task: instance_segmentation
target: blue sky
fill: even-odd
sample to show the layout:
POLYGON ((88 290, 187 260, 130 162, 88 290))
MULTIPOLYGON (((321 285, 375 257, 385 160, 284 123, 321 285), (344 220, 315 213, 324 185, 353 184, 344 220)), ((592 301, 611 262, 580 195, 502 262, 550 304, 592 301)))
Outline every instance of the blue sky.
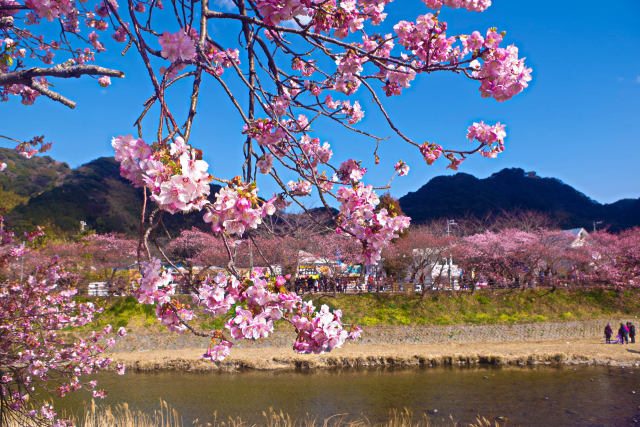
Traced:
MULTIPOLYGON (((506 43, 515 43, 533 71, 533 81, 525 92, 504 103, 480 97, 477 83, 456 75, 438 74, 418 77, 403 96, 387 99, 388 109, 402 129, 417 140, 437 142, 447 146, 466 147, 465 130, 474 121, 507 123, 506 151, 496 159, 472 158, 463 163, 460 170, 483 178, 506 167, 518 167, 561 179, 599 202, 611 202, 626 197, 640 198, 640 30, 640 1, 620 0, 606 4, 594 1, 571 2, 494 0, 492 7, 482 14, 444 8, 440 17, 449 23, 449 34, 469 33, 477 29, 483 33, 491 26, 507 31, 506 43)), ((1 133, 20 139, 42 134, 55 143, 50 155, 75 167, 100 156, 113 155, 109 142, 113 135, 134 133, 133 124, 151 90, 139 61, 135 55, 120 56, 117 46, 111 45, 111 50, 98 56, 97 63, 122 69, 128 74, 124 80, 113 79, 112 87, 102 90, 93 79, 55 80, 57 89, 79 103, 75 111, 41 97, 35 106, 25 107, 14 100, 0 104, 1 133)), ((391 193, 398 197, 417 189, 434 176, 451 173, 443 160, 427 167, 416 150, 402 143, 382 121, 363 91, 356 94, 365 107, 366 115, 359 127, 391 138, 381 146, 382 164, 374 166, 371 142, 329 126, 318 126, 316 135, 331 144, 339 159, 353 153, 369 167, 369 183, 385 184, 396 160, 403 159, 411 165, 410 175, 395 180, 391 193)), ((204 150, 214 174, 229 177, 237 175, 241 157, 241 122, 214 81, 205 82, 191 143, 204 150)), ((397 0, 388 6, 387 27, 401 19, 412 20, 429 10, 418 0, 397 0)), ((219 39, 233 43, 238 27, 219 25, 210 29, 219 39)), ((189 85, 175 87, 170 99, 187 104, 189 85)), ((268 191, 275 189, 269 182, 261 186, 268 191)))

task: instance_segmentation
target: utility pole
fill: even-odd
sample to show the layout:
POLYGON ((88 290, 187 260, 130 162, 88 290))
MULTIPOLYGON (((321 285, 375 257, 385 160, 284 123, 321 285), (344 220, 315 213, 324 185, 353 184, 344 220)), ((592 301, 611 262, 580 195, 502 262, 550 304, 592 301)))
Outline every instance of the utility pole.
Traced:
MULTIPOLYGON (((448 273, 450 289, 453 289, 452 279, 451 275, 452 259, 451 251, 449 257, 448 269, 448 273)), ((448 218, 447 223, 447 236, 450 236, 452 226, 457 226, 456 222, 452 218, 450 221, 448 218)))
POLYGON ((452 219, 453 220, 447 220, 447 230, 446 232, 448 237, 450 235, 451 231, 451 226, 457 226, 456 221, 452 219))
POLYGON ((598 224, 602 224, 604 222, 600 220, 593 220, 593 232, 595 233, 597 230, 597 226, 598 224))

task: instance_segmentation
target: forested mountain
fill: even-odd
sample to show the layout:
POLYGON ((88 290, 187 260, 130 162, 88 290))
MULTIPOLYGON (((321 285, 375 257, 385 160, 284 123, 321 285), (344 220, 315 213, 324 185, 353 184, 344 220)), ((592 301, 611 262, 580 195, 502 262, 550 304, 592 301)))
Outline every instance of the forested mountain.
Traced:
MULTIPOLYGON (((133 187, 130 182, 120 176, 118 163, 112 158, 102 157, 78 168, 67 174, 59 185, 32 198, 25 204, 14 208, 8 216, 12 224, 19 229, 28 229, 39 223, 57 231, 72 232, 79 230, 81 221, 85 221, 89 228, 100 233, 113 232, 132 234, 138 233, 142 203, 142 191, 133 187)), ((171 233, 177 233, 179 229, 190 228, 194 226, 205 228, 201 214, 194 213, 187 215, 180 214, 172 215, 164 213, 164 222, 171 233)), ((212 185, 211 192, 212 196, 220 187, 212 185)), ((148 212, 152 211, 154 206, 150 202, 148 212)))
MULTIPOLYGON (((84 220, 90 228, 98 232, 119 232, 133 235, 138 232, 142 200, 142 192, 120 176, 118 163, 112 158, 100 158, 71 171, 65 163, 57 162, 49 157, 39 157, 27 160, 13 150, 0 149, 0 160, 10 165, 0 176, 0 195, 11 222, 20 230, 43 224, 62 232, 76 232, 84 220)), ((608 227, 613 231, 640 225, 640 199, 624 199, 611 204, 600 204, 556 178, 542 178, 518 168, 502 170, 483 180, 464 173, 434 178, 415 192, 411 192, 399 199, 401 208, 417 224, 440 218, 461 219, 471 217, 482 218, 492 213, 497 214, 516 210, 540 212, 550 217, 554 223, 563 228, 585 227, 590 230, 594 220, 603 221, 598 227, 608 227)), ((206 228, 201 213, 165 215, 164 221, 171 235, 190 227, 206 228)), ((210 199, 220 187, 212 184, 210 199)), ((285 217, 271 219, 273 224, 280 223, 285 217)), ((316 209, 318 218, 322 217, 325 209, 316 209)))
POLYGON ((502 170, 484 179, 479 179, 469 174, 459 173, 452 176, 441 176, 434 178, 415 192, 411 192, 399 199, 403 211, 412 218, 414 223, 422 223, 434 219, 445 218, 483 217, 489 214, 513 210, 536 211, 547 215, 562 228, 584 227, 590 230, 594 220, 603 221, 600 227, 608 226, 612 231, 640 225, 640 199, 624 199, 611 204, 600 204, 556 178, 542 178, 518 168, 502 170))

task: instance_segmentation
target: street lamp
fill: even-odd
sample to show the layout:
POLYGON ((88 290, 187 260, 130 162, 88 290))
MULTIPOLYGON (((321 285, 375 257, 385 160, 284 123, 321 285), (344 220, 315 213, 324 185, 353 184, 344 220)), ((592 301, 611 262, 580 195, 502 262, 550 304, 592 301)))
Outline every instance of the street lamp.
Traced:
POLYGON ((597 226, 598 224, 602 224, 604 222, 600 220, 593 220, 593 232, 596 232, 597 230, 597 226))

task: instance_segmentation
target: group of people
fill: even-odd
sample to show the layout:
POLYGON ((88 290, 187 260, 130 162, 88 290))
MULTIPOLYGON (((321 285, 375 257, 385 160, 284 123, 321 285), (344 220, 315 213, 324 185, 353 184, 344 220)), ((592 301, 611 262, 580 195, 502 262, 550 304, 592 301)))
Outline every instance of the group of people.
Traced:
POLYGON ((347 287, 347 283, 345 279, 341 278, 331 278, 322 276, 318 278, 309 277, 303 278, 299 277, 289 284, 289 288, 297 293, 303 294, 304 293, 326 293, 335 291, 341 293, 345 292, 347 287))
POLYGON ((607 343, 616 343, 624 344, 635 343, 636 330, 634 325, 630 322, 625 323, 620 323, 620 326, 618 330, 618 334, 616 338, 616 341, 612 341, 611 338, 613 334, 613 330, 610 324, 608 323, 605 328, 604 332, 607 343))
MULTIPOLYGON (((380 280, 374 280, 373 276, 370 276, 366 283, 350 282, 348 278, 341 277, 337 278, 324 276, 316 277, 308 276, 310 277, 299 277, 288 283, 288 289, 300 294, 307 293, 327 293, 334 292, 343 293, 348 292, 383 292, 393 290, 393 280, 391 278, 384 282, 380 280)), ((404 286, 399 284, 398 289, 404 292, 404 286)))

